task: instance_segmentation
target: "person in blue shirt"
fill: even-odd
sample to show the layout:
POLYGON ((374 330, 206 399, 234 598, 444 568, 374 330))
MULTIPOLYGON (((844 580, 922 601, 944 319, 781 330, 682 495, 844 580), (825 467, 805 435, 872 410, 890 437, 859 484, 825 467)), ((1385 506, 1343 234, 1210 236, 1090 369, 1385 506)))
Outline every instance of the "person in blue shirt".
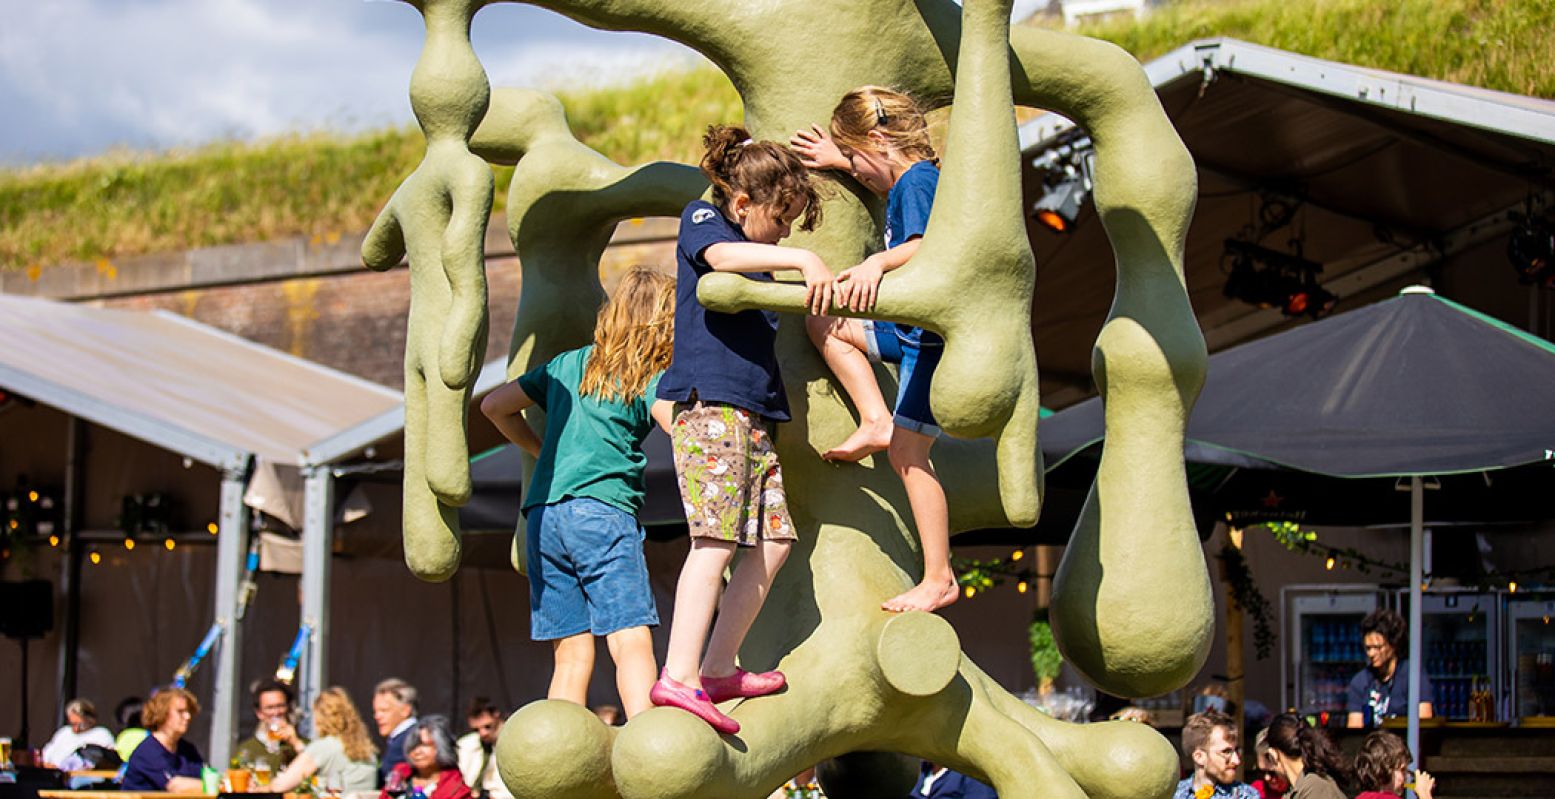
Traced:
POLYGON ((941 765, 928 762, 923 762, 918 780, 908 799, 997 799, 997 793, 992 787, 973 778, 946 768, 941 765))
POLYGON ((1241 751, 1238 732, 1231 717, 1217 710, 1211 709, 1188 717, 1182 731, 1182 751, 1192 763, 1193 773, 1178 783, 1172 799, 1259 799, 1258 790, 1238 780, 1237 773, 1241 763, 1241 751))
MULTIPOLYGON (((918 585, 881 604, 888 611, 933 611, 955 602, 960 593, 950 564, 948 510, 945 492, 930 462, 930 451, 941 431, 931 411, 929 399, 932 377, 943 353, 944 339, 930 330, 883 321, 820 317, 809 320, 809 335, 860 413, 860 427, 839 445, 822 455, 829 460, 854 462, 885 449, 891 465, 904 484, 924 554, 924 574, 918 585), (870 361, 898 363, 898 390, 894 411, 888 409, 870 361)), ((834 109, 829 133, 818 126, 796 133, 790 142, 809 167, 845 170, 867 189, 886 198, 885 249, 837 275, 837 304, 854 312, 867 313, 874 307, 882 275, 904 265, 914 256, 927 226, 940 173, 923 114, 911 97, 887 88, 865 85, 846 94, 834 109)))
POLYGON ((142 719, 150 734, 135 748, 126 765, 121 787, 123 791, 197 793, 202 790, 201 776, 204 763, 201 754, 193 744, 184 739, 192 719, 199 711, 199 704, 193 694, 182 688, 168 687, 157 692, 143 707, 142 719))
MULTIPOLYGON (((1380 608, 1367 615, 1362 621, 1363 647, 1368 665, 1354 676, 1348 686, 1346 706, 1346 726, 1350 728, 1379 727, 1387 717, 1407 716, 1409 711, 1408 662, 1406 657, 1407 625, 1403 618, 1392 609, 1380 608)), ((1429 676, 1422 670, 1419 715, 1422 719, 1432 718, 1434 688, 1429 676)))
POLYGON ((734 734, 740 726, 713 705, 726 699, 767 695, 786 685, 781 672, 749 673, 737 668, 735 657, 796 537, 772 440, 774 424, 791 418, 775 351, 777 314, 759 310, 724 313, 706 309, 697 298, 698 280, 713 271, 740 273, 751 279, 769 281, 773 270, 799 271, 807 286, 807 304, 812 313, 824 313, 831 304, 834 276, 818 256, 806 249, 777 246, 797 221, 807 231, 819 222, 819 198, 800 159, 781 143, 752 140, 743 127, 713 126, 706 133, 701 168, 712 184, 712 202, 694 200, 682 211, 677 248, 677 285, 672 362, 658 383, 657 397, 674 405, 655 404, 656 419, 669 422, 675 465, 692 543, 679 579, 665 667, 649 695, 655 705, 680 707, 709 722, 719 733, 734 734), (752 548, 736 569, 720 602, 724 574, 738 546, 752 548))

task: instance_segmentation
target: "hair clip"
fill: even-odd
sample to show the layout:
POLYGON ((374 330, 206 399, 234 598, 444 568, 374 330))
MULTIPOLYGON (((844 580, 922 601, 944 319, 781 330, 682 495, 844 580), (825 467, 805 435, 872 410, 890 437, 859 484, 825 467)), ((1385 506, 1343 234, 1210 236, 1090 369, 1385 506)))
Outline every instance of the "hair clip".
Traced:
POLYGON ((753 138, 748 138, 740 142, 739 142, 737 146, 741 147, 750 146, 753 142, 753 138))
POLYGON ((889 117, 885 110, 882 102, 877 96, 873 98, 874 111, 876 116, 876 126, 884 125, 888 122, 889 117))

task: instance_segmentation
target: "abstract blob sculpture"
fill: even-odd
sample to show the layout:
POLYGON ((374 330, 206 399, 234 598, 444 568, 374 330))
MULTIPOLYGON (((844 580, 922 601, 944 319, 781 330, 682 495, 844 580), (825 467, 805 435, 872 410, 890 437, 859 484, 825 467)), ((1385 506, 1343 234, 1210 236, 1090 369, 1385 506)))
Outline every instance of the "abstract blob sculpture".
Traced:
MULTIPOLYGON (((1203 380, 1206 353, 1182 283, 1183 242, 1197 191, 1193 164, 1134 59, 1109 44, 1037 28, 1009 28, 1010 0, 874 0, 733 4, 656 0, 545 0, 537 2, 595 27, 656 33, 700 50, 727 73, 744 100, 747 124, 758 137, 784 140, 790 131, 824 119, 844 91, 868 83, 896 86, 934 108, 954 100, 938 199, 917 258, 884 281, 873 316, 912 322, 945 334, 948 344, 931 396, 936 415, 952 434, 933 451, 951 503, 953 529, 1032 524, 1041 507, 1037 380, 1030 326, 1034 266, 1023 223, 1013 103, 1056 109, 1086 127, 1096 145, 1096 209, 1117 254, 1117 294, 1092 356, 1109 430, 1101 467, 1058 574, 1051 617, 1065 656, 1099 687, 1124 696, 1151 696, 1186 684, 1206 657, 1212 621, 1208 578, 1188 504, 1182 445, 1187 416, 1203 380)), ((741 654, 747 668, 782 667, 791 680, 785 693, 724 707, 743 725, 740 735, 721 737, 687 713, 655 708, 616 731, 576 705, 542 700, 520 710, 498 746, 499 766, 518 797, 759 797, 817 761, 854 796, 901 796, 912 778, 903 755, 925 758, 986 779, 1004 796, 1165 797, 1175 782, 1177 757, 1166 740, 1145 726, 1124 722, 1075 726, 1049 719, 1011 696, 966 658, 949 623, 929 613, 886 614, 878 604, 914 583, 921 563, 900 483, 876 463, 830 464, 817 455, 850 433, 855 421, 793 315, 781 323, 779 353, 796 418, 777 437, 801 539, 741 654)), ((510 375, 589 340, 600 289, 597 263, 616 221, 636 216, 673 214, 706 186, 694 169, 673 163, 621 168, 573 139, 556 100, 535 92, 492 91, 468 41, 471 21, 483 0, 413 0, 426 19, 427 41, 411 83, 412 104, 429 142, 425 160, 394 195, 364 245, 364 261, 388 269, 409 252, 413 297, 406 362, 405 551, 409 568, 427 580, 448 578, 460 559, 455 509, 469 494, 464 412, 485 333, 483 239, 493 189, 485 161, 517 164, 507 212, 523 272, 523 296, 510 355, 510 375)), ((880 245, 880 204, 844 178, 833 179, 823 227, 796 240, 836 268, 849 266, 880 245)), ((697 287, 704 304, 722 310, 757 307, 800 313, 802 289, 712 274, 697 287)))

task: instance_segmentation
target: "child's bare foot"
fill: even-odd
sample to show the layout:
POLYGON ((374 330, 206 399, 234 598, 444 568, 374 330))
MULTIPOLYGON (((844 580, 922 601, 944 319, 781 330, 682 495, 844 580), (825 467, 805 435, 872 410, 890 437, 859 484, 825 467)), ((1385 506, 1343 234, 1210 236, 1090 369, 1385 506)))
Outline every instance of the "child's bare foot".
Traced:
POLYGON ((926 580, 912 589, 882 603, 881 607, 887 611, 902 612, 915 610, 931 612, 954 603, 959 597, 959 589, 954 579, 946 580, 926 580))
POLYGON ((887 449, 890 443, 893 425, 889 418, 879 423, 864 423, 840 445, 823 453, 823 459, 832 461, 857 462, 870 455, 887 449))

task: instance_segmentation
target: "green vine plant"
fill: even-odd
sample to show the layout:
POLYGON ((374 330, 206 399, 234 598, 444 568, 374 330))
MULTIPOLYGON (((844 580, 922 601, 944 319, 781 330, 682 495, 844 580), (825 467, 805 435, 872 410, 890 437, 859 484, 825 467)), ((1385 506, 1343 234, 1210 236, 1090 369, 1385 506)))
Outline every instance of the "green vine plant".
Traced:
POLYGON ((1277 639, 1274 607, 1261 592, 1241 550, 1228 542, 1223 545, 1218 555, 1230 593, 1230 600, 1252 617, 1254 628, 1253 641, 1257 660, 1265 660, 1272 654, 1274 645, 1277 639))

